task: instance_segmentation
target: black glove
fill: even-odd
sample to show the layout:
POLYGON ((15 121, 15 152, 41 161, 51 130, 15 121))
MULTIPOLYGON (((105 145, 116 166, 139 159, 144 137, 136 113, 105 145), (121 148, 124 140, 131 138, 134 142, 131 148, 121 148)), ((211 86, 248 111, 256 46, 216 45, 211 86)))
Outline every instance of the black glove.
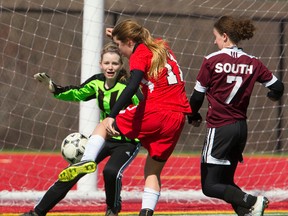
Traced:
POLYGON ((202 115, 201 117, 200 113, 197 113, 192 116, 193 115, 187 115, 188 123, 191 124, 193 122, 197 122, 201 123, 202 121, 202 115))
POLYGON ((275 101, 281 100, 280 99, 282 95, 283 94, 273 91, 269 91, 267 94, 267 96, 270 100, 275 101))

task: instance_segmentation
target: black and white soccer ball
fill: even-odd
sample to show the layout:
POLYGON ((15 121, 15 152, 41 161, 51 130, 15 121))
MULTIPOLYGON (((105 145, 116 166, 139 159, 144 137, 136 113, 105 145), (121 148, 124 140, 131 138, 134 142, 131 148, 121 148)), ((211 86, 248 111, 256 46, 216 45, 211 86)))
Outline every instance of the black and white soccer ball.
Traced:
POLYGON ((82 134, 78 132, 76 132, 68 135, 63 141, 61 145, 61 152, 63 157, 69 164, 73 164, 79 162, 80 162, 81 159, 85 150, 85 147, 88 140, 88 138, 82 134))

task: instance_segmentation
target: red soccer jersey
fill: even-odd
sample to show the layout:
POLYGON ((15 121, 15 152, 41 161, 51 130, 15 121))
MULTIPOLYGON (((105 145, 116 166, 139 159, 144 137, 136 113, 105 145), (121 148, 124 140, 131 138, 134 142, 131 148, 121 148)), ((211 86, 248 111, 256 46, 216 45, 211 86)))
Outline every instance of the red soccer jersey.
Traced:
POLYGON ((148 72, 151 65, 152 53, 145 44, 139 44, 135 50, 132 54, 129 59, 130 67, 130 71, 135 70, 140 70, 144 72, 144 77, 141 83, 141 88, 145 98, 146 107, 148 106, 154 109, 167 110, 186 113, 191 113, 191 109, 188 100, 185 89, 182 72, 172 52, 169 50, 170 56, 167 60, 167 63, 164 69, 161 71, 156 79, 148 77, 148 72))
POLYGON ((209 103, 208 106, 208 110, 206 118, 208 127, 218 127, 236 122, 238 120, 246 119, 247 107, 248 107, 253 88, 256 81, 261 83, 266 87, 270 86, 277 80, 269 70, 256 58, 247 54, 237 47, 225 48, 217 52, 212 53, 205 58, 203 62, 199 73, 197 79, 195 90, 202 92, 206 92, 207 99, 209 103))

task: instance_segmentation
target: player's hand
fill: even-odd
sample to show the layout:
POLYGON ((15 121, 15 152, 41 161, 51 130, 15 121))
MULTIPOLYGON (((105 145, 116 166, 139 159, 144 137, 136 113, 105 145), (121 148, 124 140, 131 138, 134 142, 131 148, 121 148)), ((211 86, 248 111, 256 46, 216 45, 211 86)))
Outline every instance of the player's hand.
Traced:
POLYGON ((113 126, 113 122, 114 124, 115 119, 110 117, 108 117, 102 122, 104 122, 106 130, 110 137, 111 136, 118 136, 121 134, 118 131, 117 132, 113 126))
POLYGON ((45 73, 37 73, 35 74, 34 75, 34 79, 35 79, 47 86, 48 86, 49 91, 53 93, 54 91, 55 93, 55 85, 49 76, 45 73))
POLYGON ((276 101, 280 100, 280 99, 282 95, 276 94, 272 91, 270 91, 267 93, 267 97, 272 101, 276 101))
POLYGON ((200 113, 196 113, 196 114, 192 116, 193 115, 187 115, 188 123, 195 127, 199 127, 202 122, 202 117, 200 113))
POLYGON ((106 28, 106 32, 105 30, 106 36, 107 36, 111 38, 112 38, 112 34, 113 28, 106 28))

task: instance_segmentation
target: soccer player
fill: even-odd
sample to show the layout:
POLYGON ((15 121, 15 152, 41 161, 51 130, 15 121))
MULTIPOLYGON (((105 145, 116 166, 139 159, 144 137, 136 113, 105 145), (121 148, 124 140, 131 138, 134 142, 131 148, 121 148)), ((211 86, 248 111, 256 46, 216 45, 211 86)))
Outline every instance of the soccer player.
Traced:
MULTIPOLYGON (((41 82, 48 84, 50 90, 56 98, 68 101, 85 101, 96 98, 100 111, 100 121, 107 117, 119 96, 126 86, 127 82, 128 74, 123 68, 123 58, 117 46, 113 43, 109 43, 102 50, 100 62, 100 66, 103 73, 95 75, 90 78, 79 86, 70 86, 62 87, 57 85, 44 73, 35 74, 35 78, 41 82)), ((136 156, 140 148, 140 141, 129 139, 121 135, 106 140, 98 156, 93 159, 97 164, 109 156, 110 157, 105 166, 103 172, 105 187, 106 201, 107 207, 106 216, 111 216, 118 215, 121 209, 121 197, 120 197, 122 174, 124 170, 132 161, 136 156)), ((46 215, 52 208, 64 198, 69 191, 85 174, 81 174, 71 181, 66 182, 56 181, 48 190, 40 201, 36 205, 33 210, 28 213, 23 214, 23 216, 35 215, 42 216, 46 215)), ((126 104, 138 104, 143 98, 143 96, 139 90, 126 104)))
POLYGON ((166 162, 173 151, 184 126, 185 120, 185 114, 192 113, 185 90, 182 71, 180 69, 174 55, 164 40, 160 39, 154 39, 150 34, 149 30, 132 20, 125 20, 117 24, 109 34, 113 40, 118 46, 122 54, 129 59, 131 78, 127 86, 112 109, 110 116, 101 122, 95 129, 93 134, 87 142, 86 148, 81 162, 62 171, 59 175, 60 180, 67 181, 72 179, 80 173, 93 171, 95 169, 90 168, 93 162, 92 160, 98 153, 108 135, 122 134, 131 139, 138 138, 143 146, 147 149, 148 153, 144 169, 145 186, 142 201, 142 206, 139 215, 152 216, 160 195, 161 184, 160 179, 161 172, 166 162), (144 100, 140 102, 138 106, 131 105, 121 112, 121 107, 128 102, 140 86, 144 95, 144 100))
POLYGON ((261 216, 268 204, 268 199, 263 196, 254 196, 243 191, 234 183, 234 177, 238 162, 243 162, 242 154, 246 144, 247 136, 247 130, 246 115, 247 109, 254 85, 257 81, 269 89, 267 97, 273 101, 279 100, 283 94, 284 88, 283 83, 279 80, 256 58, 244 52, 238 45, 241 40, 249 39, 253 37, 255 28, 251 20, 241 19, 237 19, 230 16, 223 16, 214 23, 213 33, 215 37, 215 43, 220 50, 205 57, 199 72, 194 90, 190 98, 190 103, 192 110, 192 115, 188 117, 188 122, 195 126, 199 126, 201 122, 202 118, 198 111, 202 105, 206 93, 208 102, 208 110, 206 118, 207 124, 207 136, 202 150, 201 171, 201 176, 202 190, 205 195, 223 200, 231 204, 237 214, 241 216, 261 216))

